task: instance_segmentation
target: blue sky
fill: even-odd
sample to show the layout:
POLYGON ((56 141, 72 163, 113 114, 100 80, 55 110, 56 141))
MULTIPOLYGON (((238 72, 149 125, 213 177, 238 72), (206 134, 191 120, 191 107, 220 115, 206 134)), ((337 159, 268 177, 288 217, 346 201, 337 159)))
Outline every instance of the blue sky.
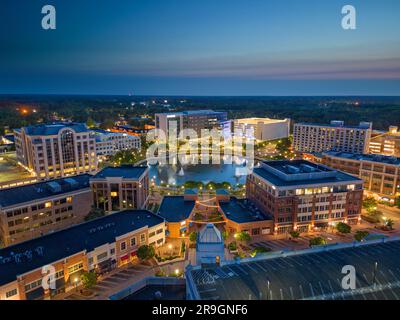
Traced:
POLYGON ((167 95, 400 95, 400 1, 396 0, 203 0, 83 0, 58 1, 54 0, 3 0, 0 15, 0 93, 154 94, 167 95), (53 4, 57 11, 57 30, 45 32, 41 27, 41 7, 46 4, 53 4), (353 4, 357 10, 357 30, 346 31, 341 28, 341 7, 346 4, 353 4))

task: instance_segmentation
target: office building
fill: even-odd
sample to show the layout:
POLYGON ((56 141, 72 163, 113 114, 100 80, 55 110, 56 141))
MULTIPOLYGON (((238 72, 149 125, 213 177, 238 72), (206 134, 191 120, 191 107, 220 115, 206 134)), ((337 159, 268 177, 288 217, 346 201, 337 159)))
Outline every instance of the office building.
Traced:
POLYGON ((391 126, 387 132, 372 133, 372 134, 369 146, 369 152, 373 154, 379 154, 389 156, 400 157, 400 133, 397 126, 391 126))
POLYGON ((94 173, 97 169, 97 160, 95 143, 95 139, 85 124, 69 122, 67 123, 58 123, 25 127, 14 130, 16 152, 18 161, 29 170, 35 173, 38 178, 43 179, 49 179, 85 173, 94 173))
POLYGON ((344 171, 357 176, 364 181, 364 185, 365 193, 376 197, 380 200, 388 200, 393 202, 396 196, 400 196, 400 158, 394 157, 392 156, 355 154, 340 152, 323 152, 321 162, 326 165, 338 170, 344 171))
POLYGON ((233 121, 234 125, 234 133, 240 132, 244 136, 261 141, 271 140, 285 138, 289 137, 290 131, 290 119, 285 119, 281 120, 277 119, 261 118, 245 118, 243 119, 237 119, 233 121), (248 134, 249 131, 252 134, 248 134))
POLYGON ((89 183, 90 175, 84 174, 72 177, 57 179, 47 182, 42 182, 0 190, 0 234, 3 245, 7 246, 35 238, 54 231, 59 230, 83 221, 85 216, 90 212, 93 201, 89 183))
POLYGON ((272 216, 274 223, 274 233, 280 234, 296 230, 300 232, 305 232, 318 228, 326 228, 340 221, 355 224, 359 222, 362 204, 363 188, 363 182, 360 178, 317 164, 302 160, 284 161, 265 161, 261 163, 260 167, 254 168, 253 173, 247 177, 246 187, 247 197, 264 213, 272 216))
POLYGON ((139 136, 128 135, 127 133, 120 133, 101 130, 96 129, 92 131, 95 137, 96 145, 96 153, 99 158, 111 156, 115 155, 117 152, 125 150, 131 150, 135 149, 140 150, 141 146, 141 140, 139 136))
POLYGON ((145 210, 126 210, 87 222, 0 250, 0 300, 34 300, 47 298, 54 295, 72 290, 81 283, 81 273, 88 271, 94 271, 99 274, 125 265, 129 262, 133 263, 138 260, 137 255, 137 248, 144 244, 157 247, 165 243, 165 225, 163 219, 145 210), (45 290, 42 285, 43 276, 42 268, 47 265, 54 267, 56 288, 45 290))
POLYGON ((196 111, 187 111, 172 113, 161 113, 155 114, 155 120, 156 128, 164 131, 166 135, 170 135, 171 122, 176 122, 178 135, 183 129, 193 129, 200 138, 202 128, 210 130, 216 129, 227 135, 231 134, 231 121, 227 119, 227 112, 221 112, 210 110, 198 110, 196 111))
POLYGON ((93 193, 94 205, 98 208, 105 210, 106 212, 117 211, 125 209, 139 209, 143 208, 147 202, 149 193, 148 167, 139 167, 128 165, 124 165, 119 167, 108 167, 103 169, 90 179, 90 183, 93 193))
POLYGON ((372 123, 366 122, 362 122, 357 126, 345 126, 343 121, 331 121, 330 125, 307 123, 297 123, 294 125, 293 140, 293 147, 296 152, 305 153, 329 151, 331 150, 336 151, 359 153, 368 153, 372 127, 372 123))

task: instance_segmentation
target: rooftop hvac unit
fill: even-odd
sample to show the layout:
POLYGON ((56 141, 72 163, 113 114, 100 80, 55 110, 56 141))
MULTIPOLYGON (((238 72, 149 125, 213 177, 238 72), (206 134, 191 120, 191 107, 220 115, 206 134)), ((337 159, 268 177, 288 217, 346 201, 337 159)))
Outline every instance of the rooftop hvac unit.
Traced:
POLYGON ((315 168, 309 165, 305 164, 301 164, 300 166, 303 172, 314 172, 315 170, 315 168))
POLYGON ((79 185, 79 184, 75 179, 71 178, 65 178, 64 181, 69 185, 72 187, 75 187, 79 185))
POLYGON ((53 182, 48 182, 47 184, 51 192, 54 193, 61 192, 62 190, 61 186, 58 182, 52 181, 53 182))
POLYGON ((294 174, 300 173, 300 168, 290 165, 287 165, 286 167, 288 172, 294 174))

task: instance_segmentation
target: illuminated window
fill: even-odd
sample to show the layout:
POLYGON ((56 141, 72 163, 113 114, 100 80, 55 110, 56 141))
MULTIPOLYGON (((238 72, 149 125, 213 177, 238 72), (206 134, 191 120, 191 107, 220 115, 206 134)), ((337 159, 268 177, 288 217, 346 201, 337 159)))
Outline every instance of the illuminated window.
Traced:
POLYGON ((52 203, 50 202, 46 202, 45 204, 45 208, 50 208, 52 205, 52 203))
POLYGON ((114 191, 111 192, 111 197, 117 197, 118 195, 118 193, 114 191))
POLYGON ((72 203, 72 197, 68 197, 66 198, 67 202, 68 203, 72 203))

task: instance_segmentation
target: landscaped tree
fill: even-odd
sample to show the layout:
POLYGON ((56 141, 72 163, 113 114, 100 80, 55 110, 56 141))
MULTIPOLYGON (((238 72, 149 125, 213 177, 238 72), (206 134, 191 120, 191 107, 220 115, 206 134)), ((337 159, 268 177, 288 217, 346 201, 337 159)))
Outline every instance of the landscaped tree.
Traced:
POLYGON ((97 218, 102 217, 105 215, 105 211, 103 209, 97 208, 94 206, 93 205, 89 213, 85 216, 84 220, 87 221, 89 221, 97 218))
POLYGON ((154 247, 152 246, 147 245, 143 245, 139 247, 137 251, 137 256, 138 256, 140 260, 147 260, 153 257, 154 257, 155 253, 154 247))
POLYGON ((372 211, 376 210, 376 209, 378 203, 376 199, 372 197, 368 197, 363 200, 363 206, 368 212, 372 212, 372 211))
POLYGON ((241 231, 241 232, 235 234, 235 238, 240 241, 243 242, 247 242, 251 240, 251 236, 246 232, 245 231, 241 231))
POLYGON ((309 243, 311 247, 312 246, 325 245, 327 243, 325 239, 321 237, 315 237, 311 239, 310 239, 309 243))
POLYGON ((186 246, 185 241, 182 240, 181 245, 181 252, 183 256, 186 250, 186 246))
POLYGON ((386 228, 390 230, 393 230, 394 222, 392 219, 387 219, 385 223, 386 228))
POLYGON ((293 230, 290 232, 290 236, 294 238, 298 238, 300 236, 300 232, 297 231, 297 230, 293 230))
POLYGON ((90 128, 92 128, 96 126, 96 122, 91 118, 89 117, 86 122, 86 125, 90 128))
POLYGON ((366 237, 370 234, 368 233, 370 232, 360 230, 356 231, 356 232, 354 236, 355 240, 359 241, 360 242, 366 237))
POLYGON ((93 287, 97 284, 97 275, 95 272, 91 271, 92 272, 85 272, 81 274, 81 278, 82 284, 85 289, 90 289, 93 287))
POLYGON ((194 242, 193 243, 197 240, 197 233, 195 232, 191 232, 189 236, 189 237, 190 242, 194 242))
POLYGON ((110 129, 112 129, 113 128, 115 124, 113 120, 109 119, 107 120, 106 120, 100 124, 100 128, 105 130, 110 129))
POLYGON ((395 206, 400 209, 400 197, 397 197, 395 200, 395 206))
POLYGON ((347 234, 351 232, 351 226, 345 223, 341 222, 339 222, 336 226, 336 228, 340 233, 347 234))
POLYGON ((229 234, 227 230, 225 230, 221 233, 222 235, 222 237, 225 242, 227 238, 228 238, 229 234))

